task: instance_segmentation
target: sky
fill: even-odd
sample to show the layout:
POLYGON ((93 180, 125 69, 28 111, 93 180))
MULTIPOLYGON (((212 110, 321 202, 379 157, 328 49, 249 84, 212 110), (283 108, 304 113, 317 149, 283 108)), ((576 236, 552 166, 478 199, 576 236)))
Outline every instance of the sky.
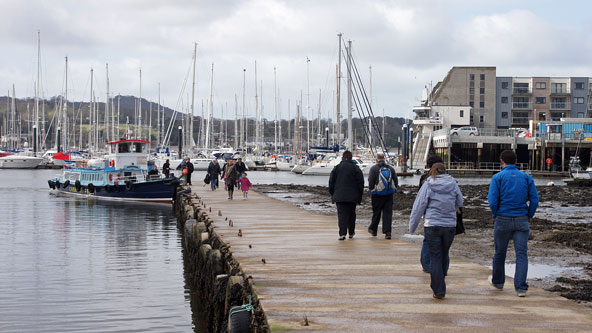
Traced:
MULTIPOLYGON (((68 56, 68 100, 88 101, 90 97, 90 69, 94 69, 93 89, 100 102, 106 99, 106 63, 109 67, 110 94, 135 95, 157 102, 160 94, 162 104, 177 110, 189 110, 191 103, 193 43, 197 43, 195 103, 194 115, 207 114, 211 93, 214 117, 234 118, 235 108, 242 114, 244 79, 246 116, 255 116, 255 94, 259 97, 264 118, 274 119, 276 107, 281 119, 295 116, 297 103, 302 103, 303 116, 316 117, 320 106, 322 118, 335 117, 336 66, 338 58, 338 33, 342 33, 345 41, 351 40, 354 57, 377 116, 412 117, 412 106, 418 105, 423 87, 441 81, 452 66, 497 66, 497 76, 592 76, 592 22, 589 18, 592 1, 505 0, 488 1, 460 0, 437 1, 433 0, 387 1, 365 0, 230 0, 218 1, 196 0, 95 0, 83 1, 1 0, 0 5, 0 95, 5 96, 14 83, 17 97, 34 97, 37 74, 37 32, 41 37, 41 95, 48 98, 65 92, 65 57, 68 56)), ((345 110, 345 80, 342 81, 342 110, 345 110)))

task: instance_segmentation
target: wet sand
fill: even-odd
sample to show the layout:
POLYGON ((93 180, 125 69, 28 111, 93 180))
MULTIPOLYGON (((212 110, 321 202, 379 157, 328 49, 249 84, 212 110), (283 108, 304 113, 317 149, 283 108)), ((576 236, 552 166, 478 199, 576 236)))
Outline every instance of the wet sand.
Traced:
MULTIPOLYGON (((529 246, 529 264, 533 265, 529 272, 529 284, 554 292, 580 303, 592 306, 592 188, 582 188, 562 186, 538 187, 540 199, 539 209, 530 223, 531 231, 529 246)), ((493 219, 487 204, 488 185, 460 185, 465 201, 463 217, 467 233, 456 237, 451 249, 451 254, 490 267, 493 255, 493 219)), ((253 189, 274 198, 289 202, 303 208, 330 215, 336 215, 335 206, 331 202, 327 187, 321 186, 291 185, 255 185, 253 189)), ((410 237, 406 235, 410 212, 418 190, 418 186, 402 186, 394 197, 393 228, 393 236, 412 242, 422 242, 421 237, 410 237)), ((370 237, 366 231, 372 212, 369 195, 365 194, 363 202, 357 209, 357 237, 370 237)), ((507 263, 514 263, 513 242, 509 243, 507 263)), ((511 279, 507 279, 506 283, 511 285, 511 279)), ((424 230, 417 230, 420 235, 424 230)))

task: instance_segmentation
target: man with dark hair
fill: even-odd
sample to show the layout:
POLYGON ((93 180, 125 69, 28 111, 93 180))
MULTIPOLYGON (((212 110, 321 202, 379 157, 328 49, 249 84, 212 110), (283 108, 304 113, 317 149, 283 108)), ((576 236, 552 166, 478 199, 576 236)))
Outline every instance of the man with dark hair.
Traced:
POLYGON ((502 170, 493 176, 490 183, 488 198, 489 206, 495 219, 494 230, 494 252, 492 274, 489 278, 490 284, 498 290, 502 290, 505 282, 505 260, 509 240, 513 239, 516 258, 516 264, 514 278, 514 287, 518 297, 525 297, 528 289, 527 279, 528 265, 527 244, 529 236, 529 221, 534 215, 538 206, 539 200, 537 191, 531 176, 519 170, 515 164, 517 160, 515 152, 511 150, 504 150, 500 156, 502 170))
POLYGON ((398 183, 398 179, 394 168, 385 163, 385 158, 383 153, 377 153, 376 158, 376 164, 372 166, 369 172, 368 184, 371 196, 373 213, 370 226, 368 227, 368 231, 372 236, 376 236, 379 222, 382 214, 382 231, 385 235, 385 239, 391 239, 392 223, 392 217, 393 195, 397 191, 398 183))
POLYGON ((237 187, 240 191, 241 187, 241 183, 239 181, 242 176, 242 175, 247 169, 245 163, 243 162, 241 157, 240 156, 235 164, 235 167, 237 175, 237 187))
POLYGON ((336 205, 337 209, 339 232, 339 240, 344 240, 349 232, 349 238, 353 238, 355 233, 356 210, 356 205, 361 203, 364 186, 364 178, 361 170, 352 160, 352 153, 349 151, 344 151, 341 162, 333 168, 330 175, 329 182, 329 192, 332 196, 332 200, 336 205))

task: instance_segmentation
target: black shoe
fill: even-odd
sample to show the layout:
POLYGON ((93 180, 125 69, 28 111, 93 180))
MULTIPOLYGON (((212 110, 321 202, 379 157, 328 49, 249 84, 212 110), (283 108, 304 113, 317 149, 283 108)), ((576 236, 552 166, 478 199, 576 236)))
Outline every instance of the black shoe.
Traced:
POLYGON ((369 226, 368 231, 371 235, 375 237, 376 235, 377 237, 377 232, 373 230, 372 230, 369 226))
POLYGON ((433 294, 433 298, 442 300, 443 299, 445 298, 445 295, 439 295, 433 294))
POLYGON ((393 237, 391 237, 391 233, 389 232, 388 231, 385 235, 385 239, 389 240, 393 237))
POLYGON ((349 237, 351 240, 353 238, 355 234, 350 234, 349 237))
POLYGON ((343 236, 339 236, 338 240, 342 241, 346 239, 346 237, 344 234, 343 236))

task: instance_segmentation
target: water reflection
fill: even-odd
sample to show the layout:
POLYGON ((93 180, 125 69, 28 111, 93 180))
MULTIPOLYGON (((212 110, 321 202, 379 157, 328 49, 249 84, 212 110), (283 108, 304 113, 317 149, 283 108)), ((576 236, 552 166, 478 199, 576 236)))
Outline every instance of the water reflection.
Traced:
POLYGON ((193 330, 189 291, 185 285, 181 241, 170 206, 166 205, 124 204, 50 195, 45 182, 56 171, 16 171, 0 170, 0 180, 4 186, 0 188, 0 210, 3 216, 0 225, 0 332, 124 331, 153 332, 185 332, 193 330))

